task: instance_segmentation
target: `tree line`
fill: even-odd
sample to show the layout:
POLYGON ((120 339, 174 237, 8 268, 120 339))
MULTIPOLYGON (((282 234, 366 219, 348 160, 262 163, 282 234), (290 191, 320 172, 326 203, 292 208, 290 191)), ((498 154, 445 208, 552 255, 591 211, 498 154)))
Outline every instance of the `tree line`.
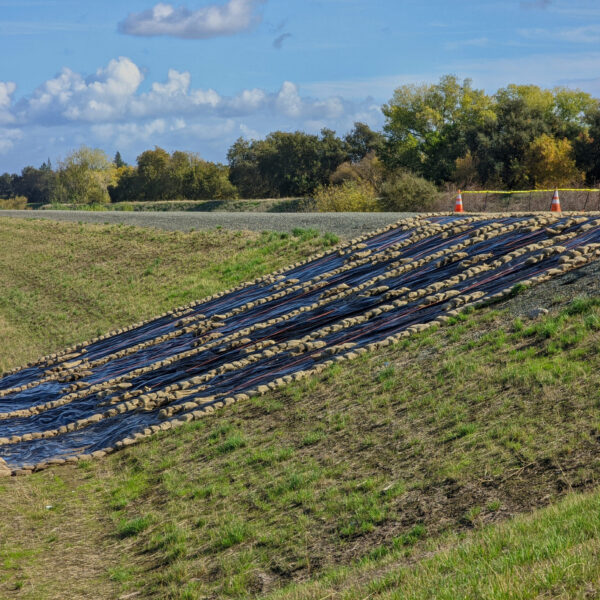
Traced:
POLYGON ((259 140, 238 139, 227 151, 227 165, 208 161, 194 153, 178 151, 170 153, 159 147, 140 153, 134 165, 126 165, 118 152, 112 160, 102 150, 81 147, 53 168, 49 160, 37 168, 28 165, 18 174, 0 174, 0 198, 25 197, 31 203, 92 203, 194 199, 314 197, 333 206, 337 193, 353 194, 358 206, 377 197, 389 202, 398 197, 423 198, 441 187, 519 189, 588 184, 595 185, 600 179, 600 101, 585 92, 563 88, 546 89, 531 85, 509 85, 490 95, 473 87, 471 82, 448 75, 433 84, 400 86, 382 110, 386 122, 380 132, 361 122, 342 138, 328 128, 317 134, 276 131, 259 140))

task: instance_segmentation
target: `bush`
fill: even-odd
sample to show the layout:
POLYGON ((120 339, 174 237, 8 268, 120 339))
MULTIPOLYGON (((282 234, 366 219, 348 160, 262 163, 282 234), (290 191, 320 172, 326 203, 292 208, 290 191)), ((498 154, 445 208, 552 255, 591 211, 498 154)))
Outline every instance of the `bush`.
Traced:
POLYGON ((0 199, 0 209, 16 209, 21 210, 27 208, 28 199, 24 196, 16 196, 11 198, 5 199, 0 199))
POLYGON ((396 173, 384 181, 380 188, 381 204, 384 210, 395 212, 412 211, 421 211, 425 212, 434 210, 438 194, 438 191, 434 184, 421 177, 407 171, 396 173))
POLYGON ((372 212, 380 210, 374 187, 370 183, 363 181, 356 181, 351 180, 343 182, 341 185, 332 185, 319 188, 315 195, 315 205, 318 212, 372 212))
POLYGON ((370 152, 359 161, 354 163, 350 162, 343 162, 330 177, 330 184, 341 184, 347 181, 364 181, 369 183, 377 190, 383 181, 384 169, 382 163, 377 157, 374 152, 370 152))

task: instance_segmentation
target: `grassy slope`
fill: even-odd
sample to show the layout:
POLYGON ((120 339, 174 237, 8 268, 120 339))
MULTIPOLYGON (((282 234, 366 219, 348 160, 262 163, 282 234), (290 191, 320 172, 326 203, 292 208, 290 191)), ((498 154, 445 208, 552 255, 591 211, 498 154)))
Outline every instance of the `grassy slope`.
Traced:
POLYGON ((600 472, 598 407, 600 403, 600 307, 595 299, 567 304, 559 298, 555 314, 533 323, 515 320, 508 310, 489 310, 467 316, 446 327, 414 337, 403 344, 335 368, 314 379, 225 410, 216 415, 97 462, 58 469, 0 482, 4 518, 0 523, 0 598, 62 598, 67 587, 73 598, 110 598, 139 591, 142 597, 170 598, 241 597, 257 594, 287 599, 390 597, 406 598, 458 597, 514 598, 546 596, 593 597, 599 588, 600 494, 570 495, 564 503, 497 526, 497 521, 550 503, 573 490, 592 488, 600 472))
MULTIPOLYGON (((101 211, 107 210, 133 212, 158 212, 181 211, 206 212, 220 211, 235 212, 302 212, 314 208, 312 199, 301 198, 255 199, 211 200, 203 200, 199 201, 189 200, 159 201, 144 201, 120 202, 108 204, 82 205, 62 204, 46 205, 48 209, 63 210, 101 211)), ((18 206, 6 206, 4 208, 22 208, 18 206)), ((3 207, 0 201, 0 209, 3 207)))
POLYGON ((0 213, 0 338, 3 342, 0 354, 0 372, 71 344, 156 314, 263 274, 306 256, 335 241, 335 237, 318 238, 314 232, 298 230, 295 235, 217 230, 209 232, 179 233, 123 226, 78 225, 45 221, 2 219, 0 213))

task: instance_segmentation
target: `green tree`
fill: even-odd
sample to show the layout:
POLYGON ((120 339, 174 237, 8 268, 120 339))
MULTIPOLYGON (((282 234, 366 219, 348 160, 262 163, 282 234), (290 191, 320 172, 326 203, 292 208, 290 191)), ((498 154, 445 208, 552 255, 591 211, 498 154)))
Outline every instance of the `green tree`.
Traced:
POLYGON ((348 159, 344 143, 332 130, 322 129, 320 136, 310 135, 299 131, 292 133, 278 131, 270 133, 264 140, 254 140, 250 142, 240 139, 229 149, 228 156, 231 181, 239 190, 243 197, 263 197, 306 196, 312 194, 318 186, 327 184, 331 175, 341 163, 348 159))
POLYGON ((388 170, 407 169, 438 183, 449 180, 455 169, 456 159, 466 154, 469 139, 478 128, 494 125, 495 117, 492 99, 481 90, 474 89, 470 80, 459 81, 455 76, 446 75, 435 85, 405 85, 395 90, 393 98, 382 108, 386 121, 384 128, 386 142, 381 154, 388 170))
POLYGON ((116 169, 114 182, 109 186, 108 191, 111 202, 122 202, 140 200, 140 194, 139 179, 137 175, 137 168, 127 165, 116 169))
POLYGON ((498 91, 494 97, 495 121, 473 130, 469 140, 470 149, 477 161, 480 182, 496 186, 504 186, 510 189, 517 189, 529 186, 531 183, 525 159, 526 154, 533 140, 544 134, 550 135, 552 131, 550 115, 552 114, 548 104, 548 96, 534 93, 535 86, 519 86, 511 85, 498 91))
POLYGON ((553 89, 553 112, 556 118, 557 122, 554 133, 558 137, 567 137, 572 143, 589 127, 589 116, 598 105, 598 100, 594 98, 589 94, 580 90, 574 90, 562 87, 558 87, 553 89))
POLYGON ((360 161, 368 155, 373 154, 377 155, 383 148, 385 139, 382 133, 372 130, 367 124, 360 122, 355 122, 352 130, 344 137, 347 147, 348 157, 352 163, 356 163, 360 161))
POLYGON ((237 189, 229 179, 229 168, 223 164, 208 162, 197 158, 193 160, 189 170, 186 174, 184 184, 184 193, 186 198, 195 199, 212 199, 219 200, 237 198, 237 189))
POLYGON ((242 198, 263 198, 272 195, 272 189, 268 180, 261 175, 260 162, 261 152, 264 148, 265 144, 259 141, 248 141, 243 138, 239 138, 228 150, 227 157, 229 168, 229 177, 231 182, 239 191, 242 198))
POLYGON ((57 184, 53 193, 53 200, 60 202, 68 202, 84 204, 105 203, 110 201, 108 187, 115 183, 116 168, 105 153, 99 149, 94 149, 83 146, 73 152, 63 161, 59 165, 57 184))
POLYGON ((138 182, 137 187, 140 200, 154 201, 171 199, 173 191, 171 179, 171 159, 169 153, 156 145, 154 149, 145 151, 137 157, 137 172, 138 182))
POLYGON ((127 166, 127 163, 123 160, 119 151, 117 151, 113 160, 113 162, 116 168, 119 169, 127 166))
POLYGON ((131 201, 135 200, 148 201, 180 199, 223 199, 236 197, 238 191, 229 180, 229 171, 226 166, 202 160, 196 153, 176 151, 170 155, 160 147, 153 150, 147 150, 138 156, 137 167, 123 167, 117 171, 118 183, 109 190, 113 201, 131 201))
POLYGON ((57 183, 57 175, 52 169, 48 160, 48 163, 43 163, 39 169, 32 166, 27 166, 21 170, 21 174, 13 177, 12 188, 13 186, 13 194, 26 197, 30 203, 41 204, 50 202, 53 196, 57 183))
POLYGON ((597 185, 600 181, 600 101, 596 101, 596 104, 587 110, 585 120, 587 126, 585 130, 581 132, 575 141, 574 147, 577 166, 586 172, 586 181, 592 185, 597 185))
POLYGON ((15 196, 14 181, 16 176, 5 171, 0 177, 0 198, 5 199, 10 198, 15 196))

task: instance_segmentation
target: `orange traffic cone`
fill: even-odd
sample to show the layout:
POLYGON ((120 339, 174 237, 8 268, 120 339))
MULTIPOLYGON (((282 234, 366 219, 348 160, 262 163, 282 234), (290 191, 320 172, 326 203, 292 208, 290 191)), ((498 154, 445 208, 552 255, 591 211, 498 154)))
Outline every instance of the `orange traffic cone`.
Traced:
POLYGON ((561 209, 559 195, 558 190, 555 190, 552 200, 551 207, 551 211, 554 212, 561 212, 561 209))
POLYGON ((462 200, 462 195, 460 190, 458 190, 458 193, 456 198, 454 212, 459 213, 460 213, 464 212, 462 200))

